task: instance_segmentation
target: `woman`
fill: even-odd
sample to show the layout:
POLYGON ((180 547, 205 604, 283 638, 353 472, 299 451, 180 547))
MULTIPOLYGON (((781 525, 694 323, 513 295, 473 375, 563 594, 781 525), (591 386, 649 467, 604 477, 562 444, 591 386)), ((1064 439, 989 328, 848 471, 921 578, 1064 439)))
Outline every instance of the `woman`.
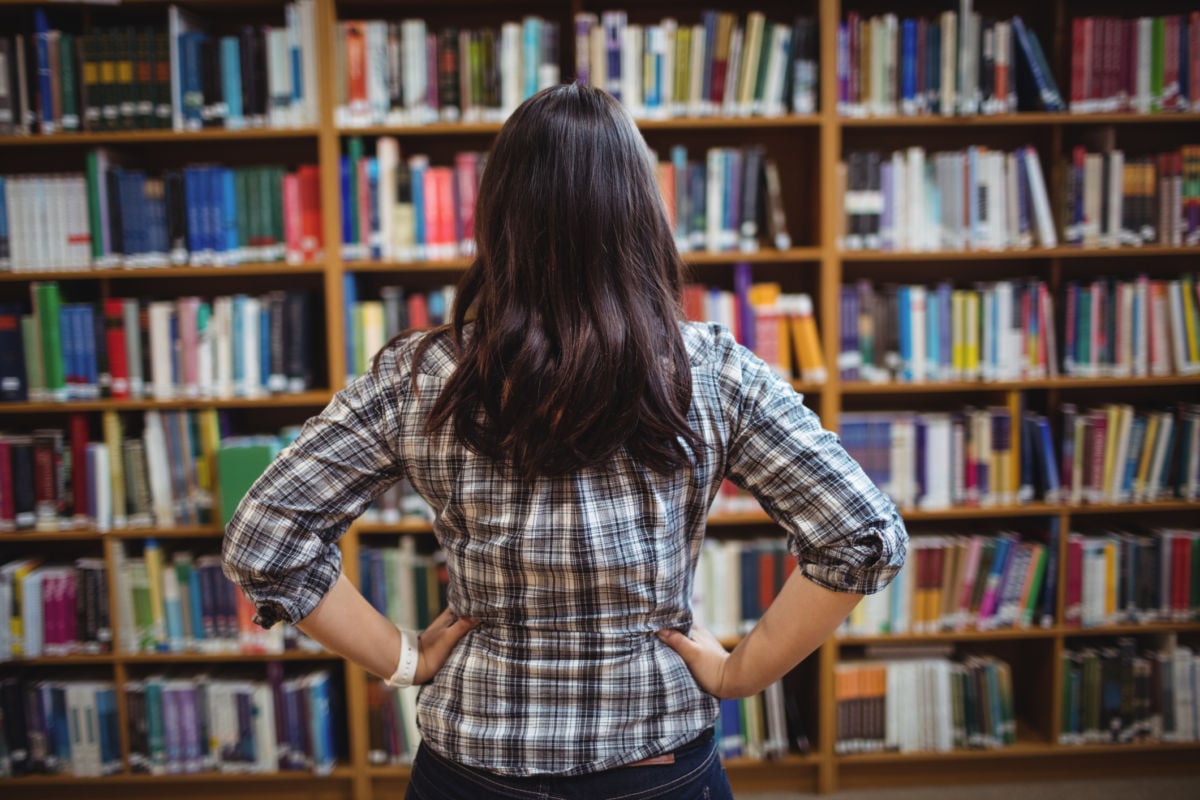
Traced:
POLYGON ((884 587, 903 563, 908 536, 896 511, 789 386, 720 327, 681 322, 682 271, 645 143, 623 107, 602 91, 568 84, 543 91, 520 106, 498 134, 481 181, 475 220, 477 256, 460 283, 451 326, 398 337, 381 351, 372 370, 341 391, 253 486, 228 527, 224 547, 225 570, 257 605, 259 625, 291 621, 320 643, 396 685, 424 684, 417 707, 423 742, 414 764, 408 798, 731 797, 711 736, 719 699, 756 694, 795 666, 831 633, 863 595, 884 587), (710 504, 725 477, 752 492, 783 529, 800 564, 757 626, 730 654, 690 619, 692 578, 710 504), (416 640, 375 611, 341 573, 336 540, 375 497, 404 477, 436 511, 435 531, 449 568, 448 609, 416 640))

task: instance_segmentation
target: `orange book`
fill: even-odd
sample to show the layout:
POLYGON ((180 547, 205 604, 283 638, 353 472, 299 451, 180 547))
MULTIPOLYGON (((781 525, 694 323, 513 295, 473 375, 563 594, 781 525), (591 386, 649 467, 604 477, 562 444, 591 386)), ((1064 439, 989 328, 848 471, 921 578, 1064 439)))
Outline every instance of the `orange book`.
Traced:
POLYGON ((792 339, 800 371, 801 379, 807 382, 824 383, 827 377, 827 372, 813 310, 812 299, 806 294, 793 295, 785 304, 788 309, 792 339))
POLYGON ((347 99, 351 109, 361 108, 365 110, 367 106, 367 73, 364 23, 355 21, 342 23, 344 32, 347 82, 347 99))
POLYGON ((676 176, 675 165, 668 161, 661 161, 656 164, 656 176, 663 200, 670 228, 674 232, 676 225, 676 214, 677 200, 675 188, 676 176))

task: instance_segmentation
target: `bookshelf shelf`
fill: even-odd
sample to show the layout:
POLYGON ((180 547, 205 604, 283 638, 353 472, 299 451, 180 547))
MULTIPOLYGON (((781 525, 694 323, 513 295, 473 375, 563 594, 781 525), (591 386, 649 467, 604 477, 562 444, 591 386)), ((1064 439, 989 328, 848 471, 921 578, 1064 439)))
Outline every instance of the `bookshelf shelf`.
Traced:
POLYGON ((970 630, 895 635, 843 636, 836 639, 838 646, 857 646, 877 644, 905 644, 950 643, 961 641, 972 641, 1025 640, 1053 638, 1058 633, 1054 628, 1007 628, 991 630, 970 630))
POLYGON ((1096 743, 1076 745, 1056 744, 1051 747, 1052 754, 1068 753, 1091 754, 1112 754, 1132 752, 1148 752, 1200 751, 1200 742, 1133 742, 1122 744, 1106 744, 1096 743))
MULTIPOLYGON (((297 127, 293 128, 262 128, 238 130, 212 129, 198 131, 150 130, 88 132, 78 133, 61 133, 42 135, 0 136, 0 147, 23 147, 67 145, 88 146, 107 144, 148 144, 152 143, 246 141, 294 139, 316 139, 319 129, 314 127, 297 127)), ((38 3, 21 3, 32 6, 38 3)))
MULTIPOLYGON (((637 124, 640 130, 677 130, 681 131, 780 128, 803 128, 820 126, 822 119, 817 115, 802 116, 754 117, 688 117, 657 119, 637 119, 637 124)), ((463 136, 496 134, 501 128, 500 122, 437 122, 424 125, 392 125, 348 126, 337 129, 340 136, 380 136, 385 135, 418 137, 423 136, 458 135, 463 136)))
POLYGON ((1137 114, 1131 113, 1086 114, 1066 113, 1027 112, 1025 113, 946 117, 936 116, 839 117, 838 121, 843 128, 885 128, 908 127, 953 128, 960 127, 971 128, 1009 126, 1091 125, 1114 124, 1150 124, 1162 122, 1166 123, 1195 124, 1200 122, 1200 114, 1190 113, 1137 114))
POLYGON ((268 262, 222 267, 205 266, 152 268, 106 269, 37 272, 0 272, 0 282, 100 280, 114 280, 209 277, 222 276, 242 277, 305 274, 322 274, 325 270, 324 264, 319 262, 296 264, 268 262))
POLYGON ((95 783, 163 786, 182 782, 231 783, 251 782, 258 783, 290 783, 315 780, 326 781, 338 781, 354 779, 355 771, 351 766, 338 766, 326 774, 307 772, 240 773, 200 772, 176 775, 151 775, 123 773, 99 777, 64 775, 34 775, 4 780, 6 789, 24 786, 47 786, 87 784, 95 783))
POLYGON ((888 383, 845 382, 841 384, 841 392, 846 395, 907 394, 923 394, 1062 389, 1066 390, 1123 387, 1155 387, 1200 385, 1200 375, 1171 375, 1129 378, 1109 377, 1088 378, 1058 377, 1013 381, 958 381, 954 382, 888 383))
POLYGON ((10 542, 19 543, 58 542, 100 541, 108 534, 99 533, 91 529, 81 530, 55 531, 36 531, 6 532, 0 533, 0 543, 10 542))
POLYGON ((1128 624, 1092 627, 1088 628, 1072 627, 1064 627, 1059 630, 1062 636, 1069 638, 1077 638, 1093 636, 1121 636, 1125 635, 1190 632, 1200 632, 1200 622, 1155 622, 1141 625, 1132 625, 1128 624))
MULTIPOLYGON (((778 264, 798 262, 818 262, 822 256, 822 249, 814 247, 802 247, 781 251, 764 249, 752 252, 709 252, 699 251, 682 253, 683 260, 690 265, 718 265, 738 263, 765 264, 778 264)), ((386 272, 458 272, 466 270, 471 262, 469 258, 403 262, 389 261, 347 261, 345 265, 346 272, 363 273, 386 272)))
POLYGON ((205 408, 258 408, 317 407, 328 404, 333 394, 325 389, 299 393, 250 398, 245 397, 231 398, 204 398, 173 400, 114 400, 72 401, 57 403, 0 403, 0 414, 61 413, 108 411, 171 410, 205 408))
POLYGON ((200 664, 241 663, 258 663, 274 661, 294 661, 341 660, 339 655, 326 651, 289 650, 279 653, 151 653, 122 654, 115 657, 115 663, 128 664, 200 664))
POLYGON ((116 663, 116 658, 112 653, 90 655, 86 654, 78 654, 62 656, 50 656, 28 659, 18 658, 0 661, 0 665, 7 666, 52 666, 75 665, 108 665, 116 663))
POLYGON ((1186 511, 1200 511, 1200 501, 1187 501, 1169 500, 1148 503, 1074 505, 1064 506, 1063 510, 1073 516, 1081 516, 1102 515, 1116 513, 1165 512, 1186 511))
POLYGON ((910 752, 906 753, 894 752, 861 753, 837 755, 835 759, 847 766, 860 764, 910 762, 949 759, 996 759, 1017 758, 1035 755, 1053 755, 1058 747, 1047 742, 1029 741, 1020 741, 1007 747, 983 749, 959 749, 946 752, 928 751, 910 752))
POLYGON ((925 262, 932 261, 1027 260, 1061 258, 1090 258, 1180 256, 1194 256, 1200 253, 1200 249, 1193 247, 1184 247, 1152 245, 1141 247, 1101 248, 1067 247, 1038 247, 1023 249, 963 251, 881 251, 877 250, 839 251, 839 257, 844 262, 925 262))

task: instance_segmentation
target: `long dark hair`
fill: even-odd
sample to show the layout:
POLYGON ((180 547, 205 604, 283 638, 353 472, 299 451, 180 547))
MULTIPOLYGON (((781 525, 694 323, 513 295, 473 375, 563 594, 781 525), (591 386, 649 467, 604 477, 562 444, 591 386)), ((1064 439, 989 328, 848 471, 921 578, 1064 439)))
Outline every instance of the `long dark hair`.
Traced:
MULTIPOLYGON (((528 481, 601 464, 623 446, 633 459, 662 474, 680 468, 702 444, 686 419, 692 396, 689 361, 680 330, 683 263, 676 249, 646 143, 623 107, 606 92, 580 85, 562 85, 541 91, 518 107, 494 140, 479 187, 475 219, 476 256, 457 288, 451 329, 459 363, 436 401, 426 424, 430 434, 452 420, 456 435, 471 449, 498 460, 510 459, 516 473, 528 481)), ((416 364, 436 336, 427 336, 414 355, 416 364)))

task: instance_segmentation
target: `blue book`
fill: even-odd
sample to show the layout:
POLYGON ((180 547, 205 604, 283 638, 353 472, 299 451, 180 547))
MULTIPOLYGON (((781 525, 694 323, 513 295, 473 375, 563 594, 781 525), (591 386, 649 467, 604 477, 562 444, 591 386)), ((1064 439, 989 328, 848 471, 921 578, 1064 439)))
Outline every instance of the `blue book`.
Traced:
POLYGON ((427 239, 424 191, 424 179, 428 166, 428 161, 424 159, 414 159, 409 162, 412 182, 412 199, 414 211, 414 242, 417 260, 424 260, 427 256, 426 243, 427 239))
POLYGON ((210 252, 214 263, 220 263, 223 257, 225 241, 224 232, 224 213, 223 209, 224 191, 222 176, 223 168, 216 166, 210 166, 205 168, 207 178, 206 185, 206 200, 205 207, 207 248, 210 252))
POLYGON ((523 99, 527 99, 538 91, 538 70, 541 60, 540 56, 541 50, 542 20, 535 16, 526 16, 523 21, 522 34, 522 56, 521 60, 522 70, 523 99))
POLYGON ((721 699, 719 712, 721 732, 718 743, 719 756, 724 759, 740 757, 743 751, 743 742, 741 720, 741 701, 737 699, 721 699))
MULTIPOLYGON (((712 88, 713 82, 712 78, 718 23, 718 12, 710 10, 702 11, 701 18, 704 29, 704 51, 705 55, 703 73, 701 98, 704 103, 708 103, 712 97, 712 88)), ((611 72, 611 56, 610 58, 610 76, 611 72)))
POLYGON ((203 32, 192 31, 179 34, 179 50, 180 54, 179 67, 180 73, 179 77, 183 120, 185 129, 190 130, 197 130, 203 127, 202 111, 204 103, 203 84, 203 74, 201 54, 203 44, 208 38, 203 32))
POLYGON ((244 295, 236 295, 233 300, 231 325, 232 331, 232 340, 236 345, 232 347, 232 381, 237 393, 237 387, 241 387, 244 394, 246 375, 245 348, 239 344, 244 341, 246 308, 248 297, 244 295))
POLYGON ((737 336, 738 341, 753 352, 756 346, 755 335, 754 312, 749 300, 749 294, 752 284, 752 272, 750 263, 740 262, 734 265, 733 270, 734 295, 737 308, 739 329, 737 336))
POLYGON ((913 362, 913 339, 912 335, 911 290, 909 286, 900 286, 897 291, 897 314, 899 351, 901 363, 901 380, 905 382, 912 382, 914 377, 912 366, 913 362))
POLYGON ((1040 110, 1049 111, 1062 111, 1066 109, 1037 37, 1033 31, 1026 28, 1021 17, 1016 14, 1012 19, 1012 30, 1019 56, 1016 66, 1018 97, 1022 109, 1033 110, 1040 103, 1040 110))
POLYGON ((90 304, 85 303, 80 305, 79 320, 79 337, 83 345, 83 362, 81 366, 83 370, 84 384, 87 388, 87 396, 91 399, 96 399, 100 397, 100 378, 99 373, 96 309, 90 304))
POLYGON ((936 293, 936 306, 938 310, 938 324, 936 331, 938 345, 936 361, 939 365, 938 379, 948 380, 953 368, 952 345, 953 336, 952 327, 952 297, 953 289, 949 282, 944 282, 938 285, 936 293))
POLYGON ((353 224, 352 208, 357 199, 352 196, 352 188, 351 171, 353 167, 349 156, 342 156, 339 160, 339 171, 340 193, 342 199, 341 212, 342 242, 343 246, 352 245, 356 242, 356 235, 353 224))
POLYGON ((309 687, 309 704, 310 708, 313 769, 317 774, 327 774, 335 764, 336 755, 333 740, 330 700, 329 674, 321 672, 311 677, 309 687))
POLYGON ((240 210, 237 203, 237 196, 234 171, 228 167, 214 168, 219 178, 221 191, 219 208, 221 212, 221 233, 220 250, 224 253, 227 259, 232 259, 235 263, 240 260, 238 256, 239 247, 238 218, 240 210))
POLYGON ((905 114, 915 114, 918 88, 917 83, 917 22, 913 19, 904 19, 901 24, 901 112, 905 114))
POLYGON ((41 8, 35 8, 33 12, 38 90, 40 113, 41 133, 53 133, 56 129, 52 99, 53 95, 52 88, 52 70, 57 70, 58 65, 51 65, 50 48, 51 30, 45 10, 41 8))
POLYGON ((441 291, 433 290, 427 294, 427 310, 429 317, 430 325, 438 325, 445 324, 450 311, 447 307, 444 295, 441 291))
POLYGON ((735 147, 724 150, 724 220, 721 227, 721 239, 720 246, 722 250, 736 248, 740 231, 740 216, 742 205, 741 196, 742 180, 742 152, 735 147))
POLYGON ((201 572, 193 562, 188 574, 188 586, 190 602, 190 623, 193 640, 202 640, 207 638, 207 633, 204 623, 204 603, 201 582, 201 572))
POLYGON ((245 125, 245 121, 242 102, 243 98, 242 88, 241 65, 239 39, 233 35, 220 38, 220 60, 223 94, 227 107, 225 125, 228 129, 242 129, 245 125))
POLYGON ((368 215, 369 235, 367 244, 370 252, 370 259, 382 259, 381 236, 381 223, 379 213, 379 167, 377 158, 370 158, 367 162, 368 202, 366 211, 368 215))
POLYGON ((260 305, 259 328, 259 338, 260 352, 259 356, 260 370, 260 387, 265 393, 270 393, 269 381, 270 377, 271 354, 270 339, 271 330, 270 303, 264 302, 260 305))
POLYGON ((47 722, 48 741, 61 763, 69 761, 71 749, 68 713, 65 688, 61 685, 50 687, 47 710, 45 714, 47 722))
POLYGON ((607 58, 607 84, 606 88, 609 94, 619 101, 621 100, 621 57, 623 33, 626 26, 627 17, 626 12, 620 11, 603 12, 601 20, 604 30, 604 36, 607 58))
POLYGON ((193 167, 185 167, 183 171, 184 197, 187 216, 186 236, 188 249, 193 257, 201 251, 202 245, 200 238, 201 233, 199 195, 199 168, 193 167))
POLYGON ((978 147, 970 146, 967 150, 967 174, 968 234, 968 241, 974 245, 980 245, 986 237, 987 232, 986 227, 981 225, 981 220, 978 193, 977 189, 979 180, 978 161, 978 147))
MULTIPOLYGON (((671 148, 670 159, 675 171, 675 196, 676 200, 675 217, 675 237, 678 249, 687 249, 689 214, 687 208, 688 196, 687 173, 687 151, 684 145, 676 145, 671 148)), ((6 234, 0 228, 0 239, 4 238, 6 234)), ((0 196, 3 191, 3 186, 0 182, 0 196)), ((0 225, 5 224, 0 218, 0 225)), ((0 253, 0 259, 4 254, 0 253)))
POLYGON ((739 556, 740 572, 740 587, 741 591, 739 619, 741 623, 739 633, 747 634, 762 613, 758 603, 759 594, 759 554, 751 543, 742 543, 739 556))

